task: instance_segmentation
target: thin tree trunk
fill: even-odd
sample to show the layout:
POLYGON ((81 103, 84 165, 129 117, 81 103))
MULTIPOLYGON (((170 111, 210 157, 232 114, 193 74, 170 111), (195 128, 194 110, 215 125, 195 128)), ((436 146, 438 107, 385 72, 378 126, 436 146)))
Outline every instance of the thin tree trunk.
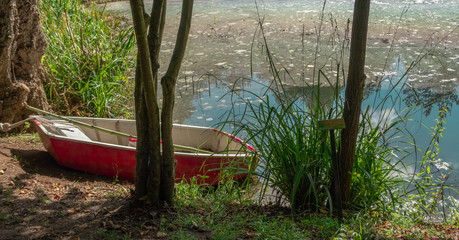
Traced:
MULTIPOLYGON (((162 176, 161 167, 161 143, 160 120, 160 114, 157 96, 158 74, 158 70, 151 67, 159 62, 159 49, 158 47, 158 52, 152 51, 147 35, 144 40, 148 43, 148 48, 144 50, 149 52, 149 66, 151 77, 147 82, 145 82, 144 95, 147 105, 149 132, 149 141, 150 157, 147 187, 149 192, 148 197, 149 201, 158 207, 161 203, 161 174, 162 176)), ((157 26, 152 25, 150 21, 150 25, 149 36, 153 28, 154 30, 157 26)), ((152 9, 151 21, 157 17, 153 14, 156 10, 152 9)), ((162 5, 166 5, 165 0, 155 0, 154 3, 155 6, 157 1, 163 1, 162 5)), ((161 42, 159 38, 159 46, 161 42)))
POLYGON ((150 56, 151 81, 149 86, 144 89, 144 96, 147 101, 152 103, 152 108, 147 109, 150 114, 148 119, 150 140, 149 139, 150 159, 148 174, 149 174, 147 185, 148 191, 152 193, 148 198, 160 203, 161 199, 160 191, 161 187, 161 148, 160 141, 161 137, 160 128, 160 116, 157 99, 158 72, 159 66, 159 57, 162 35, 161 29, 162 31, 164 24, 165 9, 166 1, 164 0, 154 0, 150 20, 150 25, 148 35, 146 39, 148 44, 149 58, 150 56))
MULTIPOLYGON (((144 8, 142 0, 132 0, 130 1, 135 33, 137 37, 138 52, 138 56, 140 68, 140 78, 141 86, 140 91, 143 90, 143 93, 139 93, 136 99, 136 107, 140 107, 145 106, 147 111, 144 112, 146 116, 138 120, 140 121, 136 126, 139 135, 141 130, 144 133, 148 132, 147 138, 149 142, 139 142, 138 147, 142 155, 144 150, 149 152, 147 156, 140 155, 136 160, 139 167, 144 167, 146 161, 148 166, 148 174, 147 179, 140 179, 135 181, 140 183, 139 188, 139 192, 135 194, 136 197, 140 196, 144 197, 144 192, 140 192, 146 189, 147 193, 147 202, 152 205, 159 206, 160 172, 160 151, 159 128, 159 111, 155 95, 155 91, 153 83, 153 78, 150 60, 150 56, 146 33, 146 26, 144 18, 144 8), (148 125, 148 131, 145 131, 145 126, 141 124, 148 125), (147 145, 149 149, 144 149, 147 145), (144 183, 147 183, 145 189, 144 183)), ((141 174, 144 171, 139 168, 141 174)), ((139 178, 144 176, 138 176, 139 178)))
POLYGON ((154 82, 153 83, 155 87, 155 95, 157 96, 158 75, 158 71, 160 67, 160 60, 159 56, 161 45, 163 33, 165 22, 166 11, 167 1, 165 0, 154 0, 153 4, 150 21, 150 27, 148 35, 148 42, 149 46, 151 63, 152 67, 153 77, 154 82))
POLYGON ((361 104, 363 96, 363 91, 365 79, 364 68, 365 64, 366 42, 367 35, 370 4, 370 0, 355 0, 352 30, 348 77, 345 93, 345 103, 343 116, 345 121, 346 127, 342 132, 341 138, 340 163, 340 179, 342 194, 342 201, 347 205, 350 200, 350 191, 356 144, 359 127, 359 119, 361 111, 361 104))
POLYGON ((173 142, 172 135, 172 126, 173 110, 175 98, 175 87, 178 75, 185 52, 190 29, 193 5, 193 0, 184 0, 182 6, 182 13, 175 46, 169 67, 165 75, 161 80, 163 95, 163 106, 161 116, 161 131, 163 143, 162 158, 161 194, 162 200, 171 204, 174 194, 175 167, 173 142))
POLYGON ((148 125, 143 124, 148 122, 148 118, 146 112, 147 110, 145 100, 143 96, 143 92, 141 75, 140 62, 138 59, 137 63, 135 75, 135 111, 136 119, 137 141, 139 144, 136 145, 136 155, 135 190, 135 198, 139 205, 140 204, 140 200, 147 195, 148 166, 149 158, 149 152, 148 125))

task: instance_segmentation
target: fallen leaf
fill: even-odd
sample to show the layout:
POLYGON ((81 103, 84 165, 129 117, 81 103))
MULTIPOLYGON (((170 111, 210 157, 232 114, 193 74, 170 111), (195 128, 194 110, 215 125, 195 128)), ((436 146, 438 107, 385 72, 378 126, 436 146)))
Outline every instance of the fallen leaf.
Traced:
POLYGON ((261 234, 259 234, 255 232, 246 232, 246 236, 250 238, 255 238, 259 236, 261 234))
POLYGON ((159 238, 163 238, 168 236, 167 233, 161 232, 157 232, 156 237, 159 238))
POLYGON ((192 221, 192 225, 193 223, 194 228, 198 229, 199 228, 198 224, 194 221, 192 221))
POLYGON ((115 209, 110 211, 110 213, 113 213, 111 214, 118 212, 123 206, 122 204, 121 206, 115 209))
POLYGON ((107 228, 118 229, 122 228, 121 227, 120 225, 116 224, 115 224, 111 221, 110 220, 107 224, 107 228))
POLYGON ((131 234, 128 228, 124 226, 122 226, 121 229, 123 232, 131 234))

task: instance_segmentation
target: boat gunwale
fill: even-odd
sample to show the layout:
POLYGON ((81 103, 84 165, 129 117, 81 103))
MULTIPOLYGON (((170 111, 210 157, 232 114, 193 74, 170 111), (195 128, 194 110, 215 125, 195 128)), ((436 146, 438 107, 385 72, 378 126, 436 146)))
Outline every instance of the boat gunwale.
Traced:
MULTIPOLYGON (((214 153, 210 154, 204 153, 192 153, 186 152, 174 151, 174 155, 179 156, 196 157, 219 158, 241 158, 250 157, 256 154, 256 151, 252 150, 249 144, 234 136, 228 133, 219 130, 214 128, 208 127, 188 125, 182 124, 174 124, 174 126, 178 126, 187 128, 191 128, 214 131, 221 133, 225 137, 232 139, 238 143, 242 145, 241 150, 236 153, 214 153)), ((44 124, 40 122, 40 118, 43 118, 43 116, 36 115, 32 115, 35 121, 35 125, 39 127, 40 131, 45 135, 51 139, 51 138, 68 141, 87 144, 113 148, 114 149, 136 151, 136 147, 128 146, 97 141, 92 140, 78 139, 72 138, 67 136, 57 135, 48 131, 44 126, 44 124)), ((112 120, 134 121, 136 120, 122 119, 109 119, 112 120)), ((79 118, 83 119, 86 117, 70 117, 75 120, 79 118)), ((52 121, 58 120, 63 122, 67 122, 65 120, 53 119, 49 119, 52 121)), ((91 118, 94 119, 105 119, 103 118, 91 118)))

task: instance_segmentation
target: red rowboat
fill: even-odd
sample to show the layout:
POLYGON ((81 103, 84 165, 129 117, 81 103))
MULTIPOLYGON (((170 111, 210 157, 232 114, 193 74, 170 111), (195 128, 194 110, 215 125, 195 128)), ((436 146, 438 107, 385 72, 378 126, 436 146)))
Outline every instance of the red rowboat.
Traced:
MULTIPOLYGON (((134 180, 135 170, 135 139, 124 136, 116 135, 81 125, 72 124, 67 121, 45 116, 32 116, 35 127, 46 149, 56 160, 62 166, 87 172, 130 180, 134 180)), ((198 183, 215 185, 219 183, 221 176, 221 169, 234 169, 245 170, 255 165, 255 152, 253 148, 239 139, 229 134, 213 128, 173 124, 173 136, 174 144, 211 151, 213 153, 199 153, 179 150, 175 150, 176 168, 176 183, 184 179, 189 181, 196 176, 198 183)), ((74 117, 68 117, 68 119, 127 134, 136 135, 135 120, 94 118, 74 117)), ((233 175, 233 179, 237 180, 247 176, 246 171, 238 171, 241 173, 233 175)))

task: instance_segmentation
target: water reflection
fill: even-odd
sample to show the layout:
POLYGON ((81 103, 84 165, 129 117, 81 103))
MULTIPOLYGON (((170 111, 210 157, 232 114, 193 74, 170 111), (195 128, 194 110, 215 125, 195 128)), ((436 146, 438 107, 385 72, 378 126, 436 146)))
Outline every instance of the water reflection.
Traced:
MULTIPOLYGON (((290 0, 286 1, 272 0, 258 1, 258 9, 263 20, 264 32, 270 52, 281 70, 282 80, 291 85, 303 86, 316 80, 313 70, 322 69, 332 81, 336 81, 336 76, 347 69, 346 62, 348 54, 349 32, 348 19, 352 18, 353 1, 337 0, 327 2, 321 23, 323 0, 290 0)), ((419 66, 419 77, 412 80, 425 85, 423 77, 432 73, 436 77, 445 71, 438 72, 438 65, 447 70, 452 79, 457 78, 458 39, 458 20, 456 12, 459 8, 459 1, 408 1, 380 0, 372 3, 368 41, 367 62, 366 72, 369 80, 375 80, 384 73, 392 59, 401 55, 408 65, 417 59, 419 55, 427 55, 419 66)), ((266 62, 266 44, 258 26, 257 9, 253 1, 239 0, 196 0, 189 44, 182 68, 182 77, 191 75, 200 76, 211 74, 221 78, 225 76, 250 78, 250 69, 260 74, 263 79, 270 79, 271 73, 266 62)), ((172 51, 179 19, 180 1, 170 1, 167 13, 167 22, 162 50, 162 62, 167 63, 172 51)), ((116 2, 107 4, 107 10, 116 12, 129 16, 129 2, 116 2)), ((146 1, 147 8, 151 8, 151 1, 146 1)), ((432 82, 438 83, 439 79, 432 82)))
MULTIPOLYGON (((196 0, 189 44, 182 67, 176 95, 175 122, 209 126, 216 125, 227 111, 245 111, 245 101, 259 101, 244 93, 243 89, 261 96, 272 83, 272 73, 267 62, 267 49, 269 49, 276 64, 285 87, 284 97, 299 98, 309 107, 317 103, 310 100, 316 93, 305 85, 311 84, 317 90, 317 72, 320 68, 332 85, 341 85, 346 74, 349 45, 349 24, 348 19, 352 18, 353 1, 339 0, 328 1, 322 16, 323 0, 269 0, 259 1, 259 11, 263 20, 265 42, 258 26, 257 10, 253 1, 241 0, 196 0)), ((365 70, 368 82, 365 92, 364 110, 368 106, 375 111, 374 119, 385 117, 393 119, 394 115, 413 105, 424 106, 423 111, 414 116, 414 120, 408 128, 421 146, 426 146, 431 138, 429 129, 422 126, 434 127, 438 109, 443 106, 448 106, 450 114, 446 118, 447 123, 459 122, 457 89, 459 74, 459 46, 458 19, 459 2, 452 0, 407 0, 403 1, 387 0, 372 1, 367 47, 367 62, 365 70), (381 108, 382 103, 388 104, 386 108, 381 108)), ((167 22, 162 50, 162 62, 167 63, 171 55, 180 15, 180 1, 170 1, 167 12, 167 22)), ((454 143, 459 130, 454 124, 448 124, 440 143, 440 157, 454 168, 459 169, 459 161, 454 143)), ((322 85, 319 102, 330 107, 334 103, 330 101, 335 91, 331 86, 322 85)), ((107 10, 129 16, 129 2, 117 2, 107 4, 107 10)), ((151 2, 147 2, 147 8, 151 8, 151 2)), ((165 71, 165 65, 160 70, 165 71)))
POLYGON ((445 108, 448 112, 452 112, 454 106, 459 104, 459 100, 456 89, 458 84, 454 83, 455 84, 447 84, 451 86, 442 86, 439 88, 432 89, 423 87, 418 88, 415 86, 409 85, 409 87, 405 88, 403 92, 407 96, 403 99, 406 105, 411 106, 415 105, 423 107, 423 111, 426 117, 429 116, 434 108, 439 109, 445 108))
POLYGON ((284 89, 283 93, 279 95, 289 102, 296 100, 304 103, 305 109, 309 109, 311 110, 315 109, 317 104, 320 104, 325 112, 327 112, 333 107, 335 98, 334 96, 338 96, 340 93, 340 87, 332 86, 324 86, 320 87, 316 85, 314 86, 308 86, 302 87, 286 85, 284 89))

